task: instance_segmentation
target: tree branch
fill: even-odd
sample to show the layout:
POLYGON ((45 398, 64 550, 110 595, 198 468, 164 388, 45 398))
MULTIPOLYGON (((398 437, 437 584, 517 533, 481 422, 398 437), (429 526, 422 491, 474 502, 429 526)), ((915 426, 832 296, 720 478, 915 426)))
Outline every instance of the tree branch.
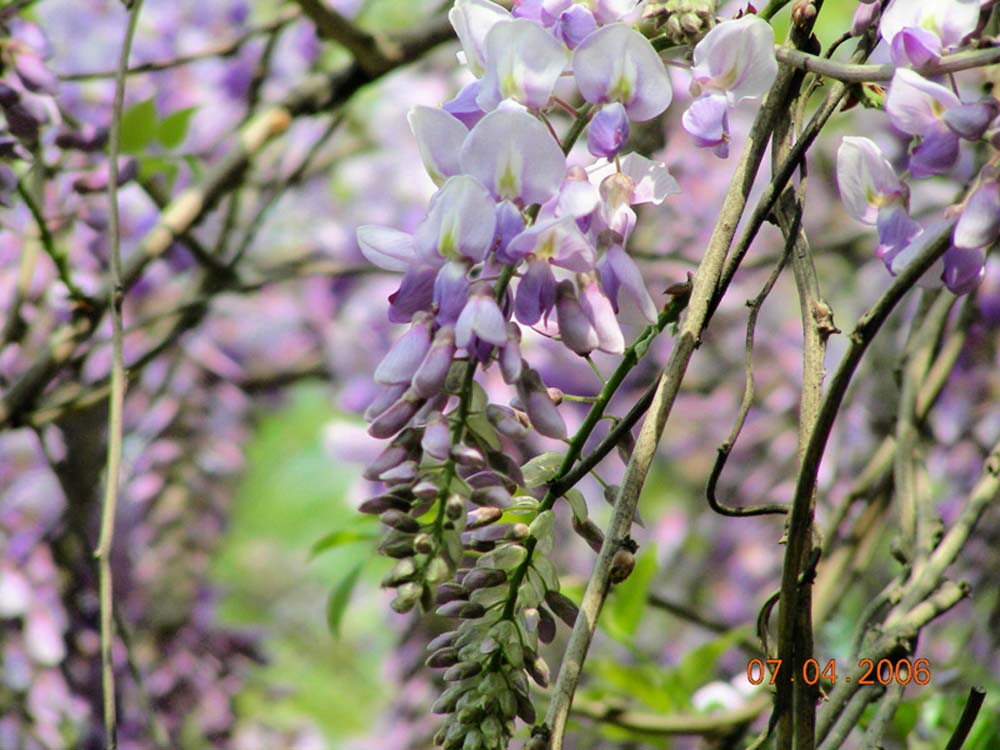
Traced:
MULTIPOLYGON (((891 80, 897 68, 894 64, 856 64, 839 62, 786 47, 777 46, 775 52, 778 61, 784 65, 838 80, 850 84, 870 82, 882 82, 891 80)), ((983 67, 1000 62, 1000 46, 984 49, 964 51, 942 57, 938 62, 915 68, 916 72, 926 77, 941 76, 969 69, 983 67)))

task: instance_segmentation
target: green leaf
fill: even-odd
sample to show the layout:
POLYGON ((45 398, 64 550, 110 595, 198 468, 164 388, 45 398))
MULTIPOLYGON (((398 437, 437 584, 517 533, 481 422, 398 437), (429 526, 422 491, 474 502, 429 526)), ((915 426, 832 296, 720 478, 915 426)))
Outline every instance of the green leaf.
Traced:
POLYGON ((143 151, 155 137, 157 129, 157 113, 154 99, 151 98, 138 103, 127 110, 122 116, 120 149, 122 153, 134 154, 143 151))
POLYGON ((630 643, 637 630, 647 606, 647 597, 650 585, 656 571, 655 547, 650 547, 637 557, 635 567, 631 575, 623 582, 614 588, 608 602, 607 615, 600 620, 610 636, 624 643, 630 643))
POLYGON ((182 144, 186 136, 189 128, 190 122, 198 107, 193 106, 173 111, 160 122, 156 139, 167 149, 174 149, 182 144))
POLYGON ((176 160, 172 157, 159 155, 141 157, 139 161, 140 167, 140 177, 143 179, 150 179, 161 175, 166 181, 168 191, 172 189, 179 171, 179 166, 176 160))
POLYGON ((485 443, 492 451, 499 451, 503 448, 495 429, 486 416, 485 411, 480 411, 469 415, 466 421, 467 426, 470 432, 477 438, 485 443))
POLYGON ((357 528, 353 527, 336 530, 327 534, 312 545, 309 555, 309 559, 313 559, 319 554, 344 545, 356 542, 375 540, 378 536, 377 530, 369 528, 357 528))
POLYGON ((564 458, 562 453, 550 451, 535 457, 521 467, 525 483, 525 487, 529 489, 540 486, 553 478, 557 475, 564 458))
POLYGON ((366 560, 363 560, 356 564, 331 592, 327 604, 326 612, 329 631, 335 637, 339 637, 341 624, 353 590, 359 578, 366 560))

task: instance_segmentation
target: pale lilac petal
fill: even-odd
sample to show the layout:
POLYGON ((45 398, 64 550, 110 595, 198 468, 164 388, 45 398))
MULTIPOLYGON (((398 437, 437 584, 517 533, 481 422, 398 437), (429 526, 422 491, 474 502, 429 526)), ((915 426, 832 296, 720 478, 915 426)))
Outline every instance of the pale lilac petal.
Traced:
POLYGON ((581 5, 573 5, 561 14, 552 29, 554 36, 562 41, 570 50, 574 49, 596 30, 597 23, 592 13, 581 5))
POLYGON ((491 111, 504 99, 510 98, 532 109, 541 109, 547 105, 555 85, 567 64, 568 56, 563 44, 538 25, 526 19, 514 19, 493 26, 486 38, 486 53, 485 74, 481 80, 477 102, 483 110, 491 111))
POLYGON ((67 654, 63 637, 63 629, 60 625, 57 615, 47 605, 41 605, 32 609, 25 618, 24 631, 24 643, 27 654, 33 661, 44 666, 53 666, 59 664, 67 654))
POLYGON ((454 98, 443 104, 442 108, 461 122, 470 129, 476 125, 486 113, 480 108, 476 101, 479 89, 479 81, 477 80, 465 85, 454 98))
POLYGON ((892 125, 902 132, 912 135, 922 135, 940 127, 940 123, 943 113, 947 110, 961 105, 959 98, 949 89, 939 84, 929 81, 910 69, 900 68, 895 71, 885 103, 885 109, 892 125))
POLYGON ((485 41, 489 32, 496 23, 511 19, 510 13, 501 6, 487 0, 456 0, 454 6, 449 12, 449 19, 458 37, 463 49, 465 60, 473 74, 479 77, 483 75, 486 45, 485 41))
POLYGON ((725 94, 731 104, 736 104, 745 99, 763 96, 771 86, 777 74, 777 64, 774 52, 774 34, 770 24, 757 16, 750 14, 739 19, 726 21, 714 27, 696 46, 693 53, 692 76, 703 92, 725 94))
POLYGON ((362 225, 356 231, 359 248, 366 259, 375 266, 390 271, 405 272, 418 260, 414 240, 411 235, 391 228, 368 225, 362 225))
POLYGON ((542 6, 543 0, 513 0, 512 9, 512 16, 518 18, 525 18, 538 23, 542 23, 542 6))
POLYGON ((572 282, 568 280, 562 280, 557 286, 556 314, 561 339, 565 346, 575 353, 581 356, 586 356, 598 346, 599 341, 597 333, 591 323, 577 297, 575 288, 572 282))
POLYGON ((415 315, 413 326, 395 342, 375 370, 374 381, 382 385, 409 383, 414 373, 426 355, 431 343, 431 327, 432 317, 426 313, 415 315))
POLYGON ((433 342, 425 357, 413 376, 412 387, 416 394, 422 398, 430 398, 441 392, 445 384, 455 351, 454 331, 452 327, 447 325, 441 327, 434 336, 433 342))
POLYGON ((963 208, 954 231, 953 242, 956 247, 968 249, 983 248, 993 243, 1000 234, 1000 184, 990 181, 982 184, 970 195, 963 208))
POLYGON ((531 422, 533 428, 542 435, 556 439, 564 439, 567 433, 565 423, 551 399, 539 375, 535 370, 526 367, 523 371, 521 380, 518 384, 517 389, 518 395, 531 422))
POLYGON ((881 6, 880 2, 876 2, 868 3, 863 1, 859 2, 852 19, 850 30, 851 36, 859 36, 865 33, 878 20, 881 10, 881 6))
MULTIPOLYGON (((634 262, 619 245, 614 245, 608 251, 604 260, 610 273, 616 278, 616 297, 612 298, 609 292, 609 298, 615 304, 621 318, 627 322, 655 323, 657 318, 657 308, 646 287, 640 271, 634 262)), ((605 276, 602 272, 602 283, 605 276)))
POLYGON ((995 100, 991 99, 986 101, 966 104, 951 108, 944 112, 943 117, 944 122, 954 133, 967 140, 977 140, 983 136, 990 124, 998 114, 998 104, 995 100))
POLYGON ((444 460, 449 457, 451 448, 451 434, 447 423, 440 415, 427 422, 421 441, 421 446, 425 453, 433 459, 444 460))
POLYGON ((905 188, 890 164, 876 144, 868 138, 845 136, 838 150, 836 175, 841 198, 848 212, 857 220, 867 224, 875 224, 880 207, 892 200, 901 200, 905 193, 905 188))
POLYGON ((549 260, 554 264, 573 271, 587 271, 593 267, 595 257, 593 248, 577 226, 573 216, 562 217, 534 224, 512 240, 506 253, 513 258, 523 258, 532 254, 538 259, 549 260))
POLYGON ((417 106, 410 110, 407 120, 416 139, 424 166, 432 180, 439 186, 449 177, 461 173, 458 156, 462 144, 469 132, 465 125, 444 109, 424 106, 417 106))
POLYGON ((531 259, 527 265, 526 271, 519 282, 515 296, 514 311, 516 318, 525 325, 534 325, 541 319, 543 315, 547 316, 555 304, 556 282, 548 262, 543 260, 531 259))
POLYGON ((623 19, 631 23, 634 19, 632 17, 638 8, 639 0, 596 0, 593 4, 593 13, 598 22, 602 25, 610 24, 623 19))
POLYGON ((434 281, 433 290, 433 300, 437 308, 437 315, 439 322, 447 324, 454 323, 466 305, 470 286, 465 265, 457 262, 450 262, 441 267, 434 281))
POLYGON ((563 13, 573 5, 573 0, 542 0, 540 12, 540 19, 543 25, 547 27, 551 27, 563 13))
POLYGON ((598 206, 600 202, 599 188, 587 180, 579 180, 573 179, 564 182, 559 192, 555 208, 555 217, 570 216, 574 218, 579 218, 590 215, 598 206))
MULTIPOLYGON (((948 222, 942 221, 933 224, 913 238, 908 245, 895 254, 888 266, 890 273, 895 276, 901 273, 926 250, 929 244, 939 238, 944 232, 948 222)), ((931 268, 925 272, 918 282, 919 286, 926 289, 933 289, 942 287, 943 261, 939 258, 931 268)))
POLYGON ((640 121, 652 119, 662 113, 672 101, 672 90, 670 81, 660 57, 647 39, 633 28, 623 24, 613 24, 599 29, 587 37, 576 49, 573 55, 572 68, 581 95, 592 105, 615 101, 623 104, 630 119, 640 121))
POLYGON ((520 201, 524 204, 543 203, 557 192, 566 170, 565 158, 559 145, 541 122, 526 112, 499 108, 486 116, 472 129, 461 150, 460 161, 463 172, 476 178, 486 186, 497 200, 509 200, 520 201))
POLYGON ((507 255, 507 249, 511 240, 525 229, 525 221, 520 210, 509 201, 504 201, 497 205, 496 220, 495 257, 500 262, 504 264, 516 263, 518 259, 507 255))
POLYGON ((939 60, 941 53, 941 41, 935 34, 925 29, 917 28, 906 28, 894 37, 890 46, 892 61, 898 65, 911 65, 915 67, 921 67, 939 60))
POLYGON ((520 348, 521 332, 517 324, 512 321, 507 323, 507 339, 498 356, 498 362, 503 380, 509 385, 515 385, 520 380, 523 370, 523 362, 520 348))
POLYGON ((389 296, 390 308, 388 316, 391 323, 408 323, 412 318, 413 314, 419 311, 430 309, 432 303, 435 278, 438 270, 428 265, 412 266, 404 275, 399 289, 389 296))
POLYGON ((477 180, 467 175, 457 175, 448 179, 432 200, 428 216, 414 234, 419 249, 426 256, 439 255, 446 259, 467 258, 477 262, 484 259, 492 244, 495 233, 495 204, 486 188, 477 180))
POLYGON ((648 203, 659 205, 669 196, 681 193, 681 188, 664 163, 649 159, 636 153, 630 153, 620 160, 622 173, 629 177, 635 185, 630 202, 634 205, 648 203))
POLYGON ((963 295, 975 289, 981 282, 985 275, 985 254, 982 248, 970 249, 954 247, 948 249, 943 257, 944 269, 942 275, 942 279, 946 287, 955 295, 963 295))
POLYGON ((600 193, 602 200, 600 216, 607 228, 619 238, 618 244, 625 244, 635 225, 637 217, 631 206, 635 185, 631 178, 624 174, 616 172, 601 180, 600 193))
POLYGON ((909 164, 911 175, 917 178, 946 173, 953 168, 958 159, 959 153, 959 137, 948 128, 943 126, 925 134, 918 145, 914 148, 909 164))
POLYGON ((729 140, 728 119, 728 105, 726 97, 721 94, 705 94, 694 100, 682 116, 682 124, 686 131, 692 136, 699 147, 708 148, 719 148, 727 145, 729 140))
POLYGON ((578 279, 580 289, 579 296, 580 304, 592 325, 598 337, 598 349, 610 354, 621 354, 624 350, 625 344, 623 334, 616 318, 611 303, 601 290, 595 279, 590 274, 579 274, 578 279))
POLYGON ((468 347, 474 335, 486 342, 501 347, 506 341, 506 322, 492 294, 485 287, 471 294, 469 299, 455 325, 455 344, 460 347, 468 347))
POLYGON ((624 107, 618 102, 604 105, 594 116, 589 123, 587 134, 587 147, 592 156, 613 159, 622 149, 629 136, 629 122, 624 107))
POLYGON ((918 236, 922 233, 923 229, 920 224, 911 218, 903 207, 897 204, 891 204, 879 210, 877 220, 877 230, 880 244, 877 249, 876 254, 891 271, 894 259, 903 250, 918 236))

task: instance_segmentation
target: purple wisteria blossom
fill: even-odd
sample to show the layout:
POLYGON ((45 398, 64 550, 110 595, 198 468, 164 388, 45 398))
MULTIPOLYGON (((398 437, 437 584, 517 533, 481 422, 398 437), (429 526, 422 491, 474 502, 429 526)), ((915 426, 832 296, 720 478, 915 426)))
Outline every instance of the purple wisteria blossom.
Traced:
POLYGON ((880 31, 882 37, 890 47, 893 62, 919 67, 938 60, 943 52, 960 45, 963 40, 976 29, 980 13, 981 0, 893 0, 882 16, 880 31))
POLYGON ((543 28, 526 19, 515 19, 495 24, 486 36, 485 72, 480 82, 477 103, 485 111, 493 110, 502 100, 509 98, 534 110, 546 106, 553 90, 568 61, 568 54, 563 44, 543 28))
POLYGON ((738 19, 724 22, 714 27, 695 47, 693 57, 691 92, 696 99, 682 117, 682 125, 694 138, 697 145, 710 148, 721 158, 728 156, 729 129, 727 116, 729 108, 745 100, 759 98, 767 92, 776 77, 777 65, 774 54, 774 34, 770 24, 755 15, 748 15, 738 19))
POLYGON ((462 60, 477 77, 482 76, 484 71, 486 50, 486 38, 493 26, 502 21, 511 20, 511 14, 503 7, 487 0, 457 0, 449 13, 449 19, 462 46, 462 60))
POLYGON ((672 90, 669 79, 659 56, 648 40, 638 32, 625 24, 616 23, 599 29, 584 40, 573 53, 572 67, 577 85, 583 98, 592 104, 621 103, 630 119, 640 121, 652 119, 662 113, 672 101, 672 90))

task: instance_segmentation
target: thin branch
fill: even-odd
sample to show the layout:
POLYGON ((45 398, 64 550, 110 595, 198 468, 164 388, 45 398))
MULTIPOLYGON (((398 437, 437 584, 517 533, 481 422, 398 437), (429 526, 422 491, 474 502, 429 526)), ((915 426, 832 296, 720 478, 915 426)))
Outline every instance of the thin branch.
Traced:
MULTIPOLYGON (((851 84, 870 82, 882 82, 891 80, 897 68, 894 64, 856 64, 839 62, 786 47, 777 46, 775 52, 778 61, 785 65, 851 84)), ((975 68, 984 67, 1000 62, 1000 46, 984 49, 964 51, 942 57, 938 62, 915 68, 916 72, 926 77, 940 76, 975 68)))
POLYGON ((128 21, 120 55, 109 137, 109 180, 108 184, 110 265, 108 291, 113 334, 113 350, 109 404, 105 493, 102 502, 99 540, 94 554, 98 562, 100 618, 100 650, 101 654, 104 730, 108 750, 117 748, 116 693, 112 653, 113 631, 113 585, 110 556, 112 550, 121 466, 123 429, 122 418, 126 376, 124 366, 122 308, 125 291, 123 284, 118 196, 118 162, 121 140, 121 126, 128 62, 143 0, 134 0, 129 7, 128 21))
POLYGON ((398 47, 361 29, 330 6, 320 0, 293 0, 313 22, 320 37, 338 43, 348 50, 364 71, 370 75, 378 75, 394 66, 394 61, 400 54, 398 47))
POLYGON ((981 709, 986 696, 985 690, 980 687, 972 687, 957 726, 944 750, 961 750, 962 746, 971 730, 981 709))
POLYGON ((754 697, 742 706, 730 710, 706 714, 682 715, 667 715, 643 713, 593 701, 577 700, 572 708, 574 714, 600 722, 647 734, 666 736, 694 736, 713 737, 726 736, 753 722, 770 705, 770 694, 764 693, 754 697))

